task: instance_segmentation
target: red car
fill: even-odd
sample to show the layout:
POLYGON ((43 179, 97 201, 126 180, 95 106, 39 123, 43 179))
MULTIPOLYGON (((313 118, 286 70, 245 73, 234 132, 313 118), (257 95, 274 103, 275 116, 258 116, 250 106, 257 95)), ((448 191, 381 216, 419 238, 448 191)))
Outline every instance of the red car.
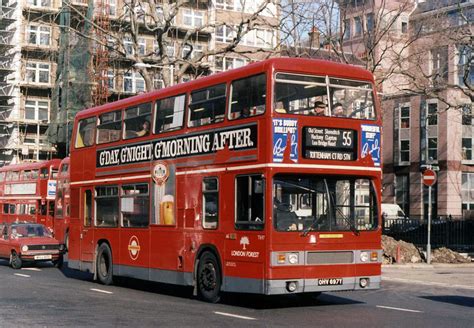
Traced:
POLYGON ((61 266, 62 264, 65 246, 52 237, 50 230, 41 224, 31 223, 13 223, 0 225, 0 230, 2 233, 0 240, 0 258, 8 259, 12 268, 17 269, 21 268, 23 262, 52 261, 55 266, 61 266))

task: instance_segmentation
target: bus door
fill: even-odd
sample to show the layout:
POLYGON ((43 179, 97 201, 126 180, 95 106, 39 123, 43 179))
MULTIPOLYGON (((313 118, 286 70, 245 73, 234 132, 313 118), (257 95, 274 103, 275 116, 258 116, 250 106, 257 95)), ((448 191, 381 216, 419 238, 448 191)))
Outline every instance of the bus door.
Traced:
MULTIPOLYGON (((225 234, 225 266, 226 276, 232 276, 251 279, 260 278, 264 276, 265 250, 266 237, 264 231, 264 226, 265 182, 261 174, 252 174, 248 175, 240 175, 235 177, 235 193, 232 200, 232 193, 228 193, 226 201, 234 203, 234 215, 235 219, 234 228, 234 232, 225 234)), ((228 279, 225 283, 224 290, 231 291, 241 291, 242 284, 233 284, 232 279, 228 279)), ((246 292, 261 292, 263 291, 254 289, 262 286, 255 286, 248 284, 246 292)))
POLYGON ((48 205, 46 199, 41 199, 39 200, 38 201, 38 210, 36 218, 36 222, 42 224, 46 225, 48 205))
POLYGON ((94 221, 93 198, 93 188, 82 188, 81 203, 81 212, 82 220, 80 234, 80 256, 81 266, 85 264, 82 262, 88 262, 92 263, 94 259, 94 231, 92 225, 94 221))
POLYGON ((44 224, 52 229, 53 229, 54 222, 53 224, 54 216, 54 211, 55 201, 53 200, 48 200, 47 203, 47 215, 45 216, 45 220, 44 224))
POLYGON ((149 265, 150 245, 149 228, 150 206, 150 191, 148 182, 138 182, 136 183, 123 184, 120 188, 120 209, 116 208, 121 212, 116 215, 121 218, 120 222, 119 255, 119 275, 126 276, 142 279, 149 279, 149 265))

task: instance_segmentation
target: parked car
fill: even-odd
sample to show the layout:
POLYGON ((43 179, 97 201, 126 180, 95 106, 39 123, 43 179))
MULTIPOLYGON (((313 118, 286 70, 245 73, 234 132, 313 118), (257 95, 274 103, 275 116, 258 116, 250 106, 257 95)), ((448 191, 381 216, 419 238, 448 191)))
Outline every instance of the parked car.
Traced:
POLYGON ((63 261, 63 254, 65 250, 65 246, 55 239, 48 228, 41 224, 31 223, 14 223, 10 224, 4 224, 0 225, 0 231, 2 231, 2 235, 0 239, 0 258, 8 259, 11 267, 19 270, 22 266, 23 262, 29 262, 52 261, 55 266, 61 266, 63 261))

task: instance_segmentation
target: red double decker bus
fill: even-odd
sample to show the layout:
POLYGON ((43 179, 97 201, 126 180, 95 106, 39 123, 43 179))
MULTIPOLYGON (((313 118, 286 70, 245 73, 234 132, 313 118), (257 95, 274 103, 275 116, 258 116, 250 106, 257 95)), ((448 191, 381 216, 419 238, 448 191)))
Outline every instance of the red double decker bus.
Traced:
POLYGON ((60 159, 54 159, 46 161, 10 165, 0 168, 0 187, 1 193, 0 197, 1 221, 7 223, 18 221, 26 221, 40 223, 52 228, 54 214, 56 187, 56 181, 60 159))
POLYGON ((111 284, 115 275, 167 283, 195 286, 195 290, 202 299, 213 302, 218 300, 220 291, 266 294, 317 293, 328 291, 370 289, 379 288, 381 271, 381 233, 379 209, 381 185, 381 119, 372 75, 361 68, 318 60, 278 58, 262 62, 80 112, 76 118, 70 157, 71 211, 69 251, 69 267, 92 272, 101 283, 111 284))
POLYGON ((53 230, 54 232, 54 237, 65 244, 67 249, 68 243, 69 226, 70 210, 70 178, 69 173, 70 163, 70 159, 71 158, 67 157, 60 162, 59 170, 57 176, 57 181, 55 205, 54 226, 53 230))

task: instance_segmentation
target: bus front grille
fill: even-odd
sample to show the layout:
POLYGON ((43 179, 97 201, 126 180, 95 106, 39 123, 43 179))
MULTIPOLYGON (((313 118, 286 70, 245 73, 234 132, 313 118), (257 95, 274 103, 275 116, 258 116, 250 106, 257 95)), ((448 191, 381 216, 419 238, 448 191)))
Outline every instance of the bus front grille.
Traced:
POLYGON ((333 252, 307 252, 307 264, 350 264, 354 262, 354 255, 352 251, 345 251, 333 252))

